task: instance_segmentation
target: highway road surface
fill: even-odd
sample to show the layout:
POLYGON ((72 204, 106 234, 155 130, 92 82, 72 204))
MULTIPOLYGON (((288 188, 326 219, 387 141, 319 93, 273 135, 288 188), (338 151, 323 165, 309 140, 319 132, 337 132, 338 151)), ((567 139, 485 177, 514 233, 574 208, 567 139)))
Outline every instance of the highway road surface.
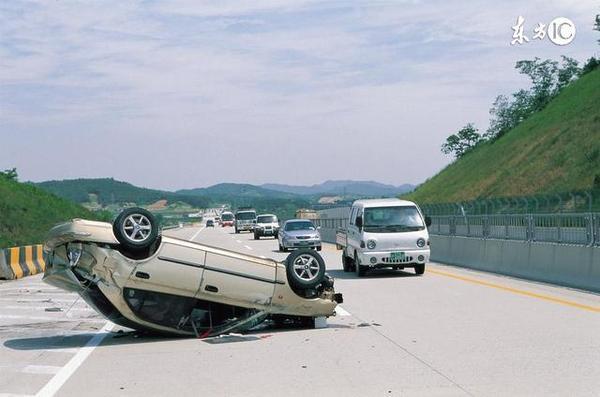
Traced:
MULTIPOLYGON (((322 252, 331 275, 336 279, 336 290, 343 293, 345 301, 323 329, 260 330, 250 334, 209 339, 146 337, 108 324, 76 296, 43 284, 40 276, 0 284, 0 396, 318 396, 600 396, 600 295, 431 263, 422 277, 413 276, 412 272, 377 271, 362 279, 342 271, 339 251, 326 243, 322 252)), ((253 240, 250 234, 234 234, 232 228, 211 228, 187 227, 164 232, 178 237, 261 256, 283 259, 288 254, 277 252, 277 242, 272 239, 253 240)))

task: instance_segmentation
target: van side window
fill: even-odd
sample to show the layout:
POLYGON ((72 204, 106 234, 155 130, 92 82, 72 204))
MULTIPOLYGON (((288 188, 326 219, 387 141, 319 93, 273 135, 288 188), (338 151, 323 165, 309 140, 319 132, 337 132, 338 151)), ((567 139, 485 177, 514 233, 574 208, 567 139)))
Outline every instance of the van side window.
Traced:
POLYGON ((353 225, 355 224, 356 215, 358 211, 358 209, 359 208, 356 207, 352 208, 350 219, 350 224, 353 225))

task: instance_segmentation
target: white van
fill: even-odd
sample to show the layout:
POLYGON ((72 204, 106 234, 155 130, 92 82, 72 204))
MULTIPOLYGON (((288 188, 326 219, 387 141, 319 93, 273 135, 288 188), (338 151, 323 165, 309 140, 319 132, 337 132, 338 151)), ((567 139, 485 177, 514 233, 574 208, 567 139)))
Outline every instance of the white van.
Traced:
POLYGON ((371 200, 358 200, 353 203, 350 211, 347 230, 338 230, 336 234, 336 244, 339 249, 343 249, 342 256, 344 271, 355 271, 358 277, 363 276, 368 269, 383 268, 403 269, 407 267, 414 268, 416 274, 420 275, 424 273, 426 264, 429 260, 430 254, 430 245, 427 227, 430 223, 430 218, 424 217, 418 205, 413 202, 397 199, 375 199, 371 200))

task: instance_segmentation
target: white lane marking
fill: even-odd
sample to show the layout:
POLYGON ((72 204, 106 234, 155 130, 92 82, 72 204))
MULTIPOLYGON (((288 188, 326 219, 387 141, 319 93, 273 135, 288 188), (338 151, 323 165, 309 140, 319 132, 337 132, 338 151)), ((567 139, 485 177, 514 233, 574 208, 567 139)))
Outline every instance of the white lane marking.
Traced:
POLYGON ((340 306, 341 305, 337 305, 335 310, 336 314, 340 316, 350 316, 351 314, 340 306))
POLYGON ((240 240, 236 240, 237 243, 242 243, 242 241, 240 240))
POLYGON ((34 374, 50 374, 54 375, 60 371, 62 367, 58 366, 35 365, 26 365, 21 372, 25 373, 34 374))
POLYGON ((114 326, 113 322, 107 322, 88 342, 85 346, 81 348, 73 358, 35 395, 38 397, 54 396, 59 390, 68 380, 93 351, 103 340, 114 326))
POLYGON ((266 259, 266 256, 260 255, 260 258, 266 259))
POLYGON ((2 306, 2 309, 15 310, 29 310, 46 311, 46 309, 51 309, 57 307, 61 309, 56 311, 49 310, 46 312, 56 312, 61 313, 59 312, 76 311, 90 311, 95 312, 95 310, 89 307, 81 307, 83 308, 74 307, 69 309, 68 307, 54 306, 41 307, 37 306, 28 306, 22 305, 24 306, 2 306))
POLYGON ((199 234, 203 229, 204 231, 204 227, 201 227, 190 239, 190 241, 194 241, 195 239, 199 234))
POLYGON ((249 250, 253 250, 252 249, 250 246, 246 245, 243 246, 249 250))

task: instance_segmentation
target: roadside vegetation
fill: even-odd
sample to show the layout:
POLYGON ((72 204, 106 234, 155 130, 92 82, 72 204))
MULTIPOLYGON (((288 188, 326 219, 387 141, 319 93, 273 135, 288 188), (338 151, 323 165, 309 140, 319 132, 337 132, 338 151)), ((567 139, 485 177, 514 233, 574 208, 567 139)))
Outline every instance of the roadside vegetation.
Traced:
MULTIPOLYGON (((531 87, 517 91, 510 96, 498 95, 491 108, 489 128, 482 134, 471 122, 449 137, 441 148, 442 152, 454 155, 455 161, 404 197, 423 204, 474 200, 491 197, 524 196, 586 190, 600 191, 600 61, 593 56, 581 66, 574 59, 563 57, 561 62, 536 58, 517 62, 516 69, 531 79, 531 87)), ((596 16, 595 29, 600 31, 600 16, 596 16)))
POLYGON ((110 215, 104 212, 93 213, 74 203, 32 185, 18 182, 18 175, 15 169, 0 172, 0 249, 12 246, 42 243, 48 230, 55 224, 75 218, 81 218, 101 220, 110 220, 110 215))

